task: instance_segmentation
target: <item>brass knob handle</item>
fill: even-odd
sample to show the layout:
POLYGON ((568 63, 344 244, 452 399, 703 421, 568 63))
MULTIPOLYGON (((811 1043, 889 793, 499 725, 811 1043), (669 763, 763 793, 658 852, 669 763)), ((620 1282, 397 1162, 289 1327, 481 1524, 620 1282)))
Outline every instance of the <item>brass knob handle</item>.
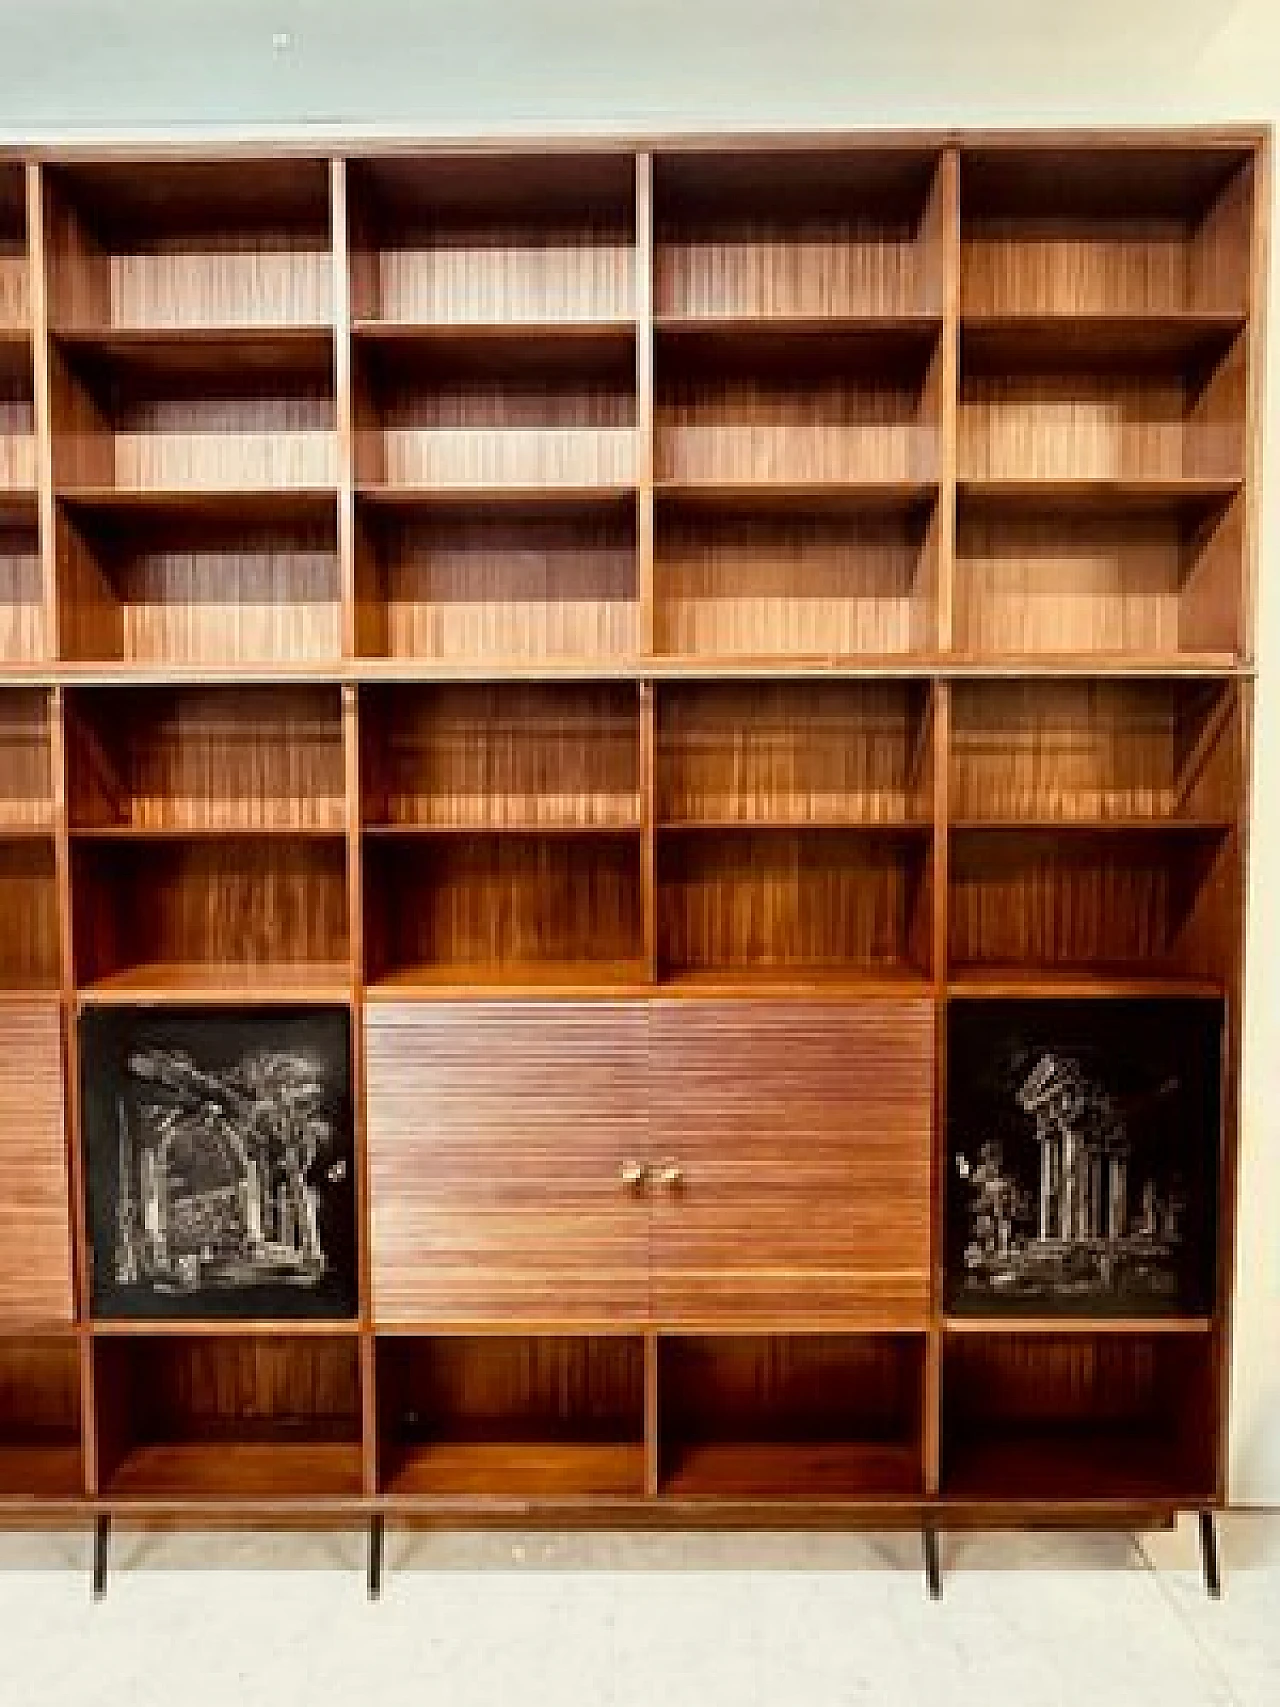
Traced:
POLYGON ((626 1189, 637 1192, 644 1184, 647 1176, 647 1168, 642 1162, 631 1160, 625 1160, 619 1168, 619 1180, 626 1189))
POLYGON ((684 1181, 684 1174, 683 1169, 679 1163, 673 1160, 668 1160, 659 1164, 657 1174, 657 1182, 663 1188, 669 1191, 679 1190, 684 1181))

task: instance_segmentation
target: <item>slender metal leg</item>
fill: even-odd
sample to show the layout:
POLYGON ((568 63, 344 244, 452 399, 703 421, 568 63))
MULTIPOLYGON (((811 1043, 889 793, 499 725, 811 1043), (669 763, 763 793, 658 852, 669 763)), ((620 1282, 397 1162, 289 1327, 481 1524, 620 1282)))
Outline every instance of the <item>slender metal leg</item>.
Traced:
POLYGON ((1217 1530, 1214 1514, 1206 1510, 1198 1513, 1199 1534, 1202 1568, 1206 1594, 1213 1599, 1220 1599, 1222 1594, 1217 1530))
POLYGON ((93 1598, 100 1601, 105 1597, 107 1584, 110 1521, 109 1517, 102 1515, 97 1518, 95 1523, 92 1585, 93 1598))
POLYGON ((929 1598, 936 1601, 942 1598, 942 1579, 937 1529, 926 1527, 923 1531, 923 1540, 925 1571, 929 1598))
POLYGON ((372 1517, 369 1524, 367 1589, 370 1601, 380 1599, 382 1585, 384 1540, 384 1518, 378 1515, 372 1517))

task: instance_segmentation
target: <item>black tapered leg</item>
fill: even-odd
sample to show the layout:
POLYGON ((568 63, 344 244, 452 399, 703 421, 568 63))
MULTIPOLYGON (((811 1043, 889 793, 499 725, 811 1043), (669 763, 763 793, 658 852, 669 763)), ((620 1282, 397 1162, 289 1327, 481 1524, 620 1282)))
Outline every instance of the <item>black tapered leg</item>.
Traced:
POLYGON ((1218 1540, 1215 1516, 1211 1511, 1205 1510, 1198 1513, 1199 1534, 1202 1569, 1206 1594, 1213 1599, 1221 1599, 1221 1582, 1218 1540))
POLYGON ((93 1598, 100 1601, 105 1597, 107 1584, 110 1525, 110 1518, 102 1514, 95 1521, 92 1587, 93 1598))
POLYGON ((369 1600, 376 1600, 380 1598, 382 1586, 384 1541, 384 1518, 380 1515, 370 1518, 368 1542, 368 1564, 367 1587, 369 1600))
POLYGON ((936 1601, 942 1599, 942 1581, 938 1533, 933 1527, 926 1527, 923 1531, 923 1543, 925 1572, 929 1598, 936 1601))

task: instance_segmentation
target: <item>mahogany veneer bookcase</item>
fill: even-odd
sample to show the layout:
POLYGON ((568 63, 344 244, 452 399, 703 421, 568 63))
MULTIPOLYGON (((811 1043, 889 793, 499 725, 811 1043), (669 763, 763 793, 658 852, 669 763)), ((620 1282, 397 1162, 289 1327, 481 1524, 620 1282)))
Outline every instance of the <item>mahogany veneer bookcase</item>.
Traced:
POLYGON ((194 1518, 450 1522, 946 1524, 1162 1520, 1224 1497, 1267 170, 1263 135, 823 137, 150 157, 81 151, 0 161, 0 1333, 0 1511, 25 1522, 194 1518), (93 1318, 77 1059, 80 1016, 97 1004, 350 1008, 358 1172, 359 1310, 350 1321, 123 1322, 93 1318), (1213 1297, 1198 1314, 950 1313, 944 1271, 949 1016, 963 1003, 1218 997, 1224 1058, 1213 1297))

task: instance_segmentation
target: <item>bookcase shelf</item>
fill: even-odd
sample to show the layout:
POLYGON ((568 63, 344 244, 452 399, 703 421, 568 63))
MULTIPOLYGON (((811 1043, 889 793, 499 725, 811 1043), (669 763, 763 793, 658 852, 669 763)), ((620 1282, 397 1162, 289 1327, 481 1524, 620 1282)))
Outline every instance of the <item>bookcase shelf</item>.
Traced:
MULTIPOLYGON (((1258 133, 794 137, 147 152, 82 146, 0 161, 0 1204, 0 1481, 0 1509, 17 1514, 725 1524, 1142 1520, 1224 1496, 1258 519, 1266 142, 1258 133), (91 1073, 95 1035, 289 1039, 324 1016, 337 1028, 353 1202, 350 1286, 336 1321, 282 1298, 173 1297, 121 1316, 94 1286, 132 1239, 128 1216, 94 1220, 133 1105, 91 1073), (1215 1109, 1183 1109, 1204 1223, 1137 1153, 1147 1090, 1110 1083, 1110 1034, 1169 1038, 1182 1023, 1204 1046, 1149 1093, 1173 1099, 1212 1055, 1215 1109), (1133 1177, 1091 1172, 1070 1216, 1022 1087, 1057 1064, 1128 1125, 1133 1177), (955 1283, 952 1211, 995 1180, 987 1207, 1031 1277, 1022 1293, 955 1283), (1189 1227, 1203 1235, 1206 1274, 1175 1296, 1154 1272, 1189 1227), (968 1066, 990 1049, 1004 1102, 963 1125, 968 1066), (1131 1241, 1088 1297, 1082 1223, 1096 1244, 1131 1241)), ((265 1252, 246 1169, 209 1214, 265 1252)))

